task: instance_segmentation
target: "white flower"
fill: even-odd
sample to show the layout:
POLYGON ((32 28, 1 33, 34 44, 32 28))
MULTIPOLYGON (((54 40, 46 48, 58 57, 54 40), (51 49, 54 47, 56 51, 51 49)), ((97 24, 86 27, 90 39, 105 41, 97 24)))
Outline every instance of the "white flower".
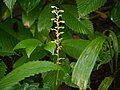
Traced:
POLYGON ((55 13, 56 13, 56 10, 53 10, 50 12, 55 13))
POLYGON ((55 6, 51 6, 51 8, 58 8, 55 6))
POLYGON ((65 23, 65 21, 58 21, 61 23, 65 23))
POLYGON ((57 18, 51 18, 52 22, 53 21, 57 18))
POLYGON ((59 10, 59 12, 64 12, 64 10, 59 10))

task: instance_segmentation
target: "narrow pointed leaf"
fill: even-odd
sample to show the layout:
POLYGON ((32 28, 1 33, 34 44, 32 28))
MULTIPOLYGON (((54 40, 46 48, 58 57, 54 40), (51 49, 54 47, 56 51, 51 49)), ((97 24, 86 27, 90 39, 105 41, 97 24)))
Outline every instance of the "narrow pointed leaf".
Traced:
POLYGON ((27 40, 23 40, 16 45, 14 49, 14 50, 17 49, 25 48, 26 54, 27 52, 27 54, 29 58, 31 54, 37 46, 41 46, 42 44, 39 40, 35 39, 25 39, 27 40))
POLYGON ((102 37, 100 37, 96 39, 91 42, 84 50, 81 54, 80 57, 79 57, 77 62, 75 66, 74 67, 72 75, 72 79, 73 83, 77 84, 79 86, 80 90, 86 89, 87 87, 88 81, 91 73, 94 66, 100 50, 102 47, 103 41, 104 43, 104 38, 102 37))
POLYGON ((108 90, 109 87, 112 83, 114 79, 113 77, 109 76, 110 77, 105 77, 105 79, 103 80, 98 88, 98 90, 108 90))
POLYGON ((0 81, 0 90, 10 90, 10 88, 18 83, 20 82, 18 81, 20 81, 26 78, 26 77, 33 76, 33 75, 49 71, 58 70, 60 70, 60 67, 50 62, 46 61, 33 61, 31 62, 25 63, 25 64, 17 68, 11 72, 6 76, 2 79, 0 81))
POLYGON ((113 50, 114 56, 113 54, 115 61, 116 68, 115 66, 116 70, 117 69, 118 57, 118 40, 116 35, 113 31, 109 30, 108 31, 110 32, 109 37, 111 41, 110 43, 114 44, 113 45, 112 47, 114 48, 112 48, 113 50))
POLYGON ((98 8, 99 8, 103 5, 104 5, 107 0, 77 0, 76 3, 77 3, 78 11, 78 12, 80 16, 84 16, 97 9, 98 8))

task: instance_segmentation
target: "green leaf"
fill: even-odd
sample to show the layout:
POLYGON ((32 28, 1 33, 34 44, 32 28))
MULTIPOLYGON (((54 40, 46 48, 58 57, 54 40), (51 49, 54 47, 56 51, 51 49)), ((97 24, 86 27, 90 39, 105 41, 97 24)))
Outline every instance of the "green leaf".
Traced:
POLYGON ((24 26, 30 28, 31 26, 35 21, 38 17, 41 9, 42 8, 38 7, 34 9, 30 12, 28 14, 25 12, 22 13, 22 19, 24 26))
POLYGON ((58 85, 59 87, 61 83, 62 85, 62 81, 64 74, 62 71, 52 71, 48 72, 42 74, 43 80, 43 84, 44 82, 43 88, 47 90, 58 90, 58 85))
POLYGON ((11 14, 12 14, 12 11, 16 2, 16 0, 3 0, 6 5, 9 9, 11 14))
POLYGON ((109 33, 109 39, 111 40, 108 40, 112 42, 108 42, 112 44, 111 46, 110 44, 111 49, 113 49, 113 53, 114 55, 113 56, 115 60, 115 66, 116 64, 115 68, 117 69, 118 57, 118 50, 119 52, 118 47, 119 49, 118 44, 118 40, 116 35, 113 31, 109 30, 108 29, 109 33))
POLYGON ((104 43, 104 39, 103 37, 99 37, 97 38, 90 43, 84 50, 81 54, 80 57, 79 57, 77 62, 74 67, 72 75, 72 79, 73 83, 74 83, 78 85, 80 90, 86 89, 87 87, 87 86, 90 76, 91 73, 95 64, 97 58, 100 50, 102 47, 103 41, 104 43))
POLYGON ((49 71, 51 72, 47 72, 42 74, 43 82, 44 83, 43 88, 47 89, 48 90, 57 90, 56 81, 56 79, 57 75, 56 77, 57 73, 56 71, 49 71))
MULTIPOLYGON (((111 55, 110 54, 110 50, 106 51, 102 50, 104 51, 101 51, 99 55, 100 61, 100 62, 97 67, 98 68, 102 65, 107 63, 111 61, 112 59, 111 55)), ((108 48, 109 47, 105 48, 108 49, 108 48)))
POLYGON ((110 77, 105 77, 105 79, 103 80, 98 88, 98 90, 108 90, 109 87, 112 83, 114 79, 113 77, 109 76, 110 77))
POLYGON ((20 4, 22 8, 27 12, 25 13, 28 13, 34 9, 40 2, 42 0, 20 0, 20 4))
POLYGON ((76 2, 77 4, 78 12, 80 16, 84 16, 97 9, 98 8, 99 8, 103 5, 104 5, 107 0, 77 0, 76 2))
POLYGON ((76 5, 64 4, 66 5, 62 5, 61 7, 68 10, 69 8, 70 12, 68 13, 71 13, 74 17, 78 18, 79 16, 78 17, 77 6, 76 5))
POLYGON ((64 8, 65 11, 64 12, 62 18, 65 22, 66 25, 71 29, 76 32, 84 34, 89 34, 93 33, 93 26, 90 20, 79 20, 79 19, 74 16, 76 15, 71 14, 70 10, 68 9, 70 8, 64 8))
POLYGON ((46 61, 34 61, 26 63, 25 64, 17 68, 11 72, 6 76, 0 80, 0 90, 9 90, 10 88, 18 83, 20 82, 18 81, 20 81, 27 77, 32 76, 36 74, 37 74, 49 71, 56 70, 60 70, 60 67, 50 62, 46 61))
POLYGON ((42 46, 42 44, 39 40, 35 39, 25 39, 27 40, 23 40, 16 45, 14 49, 14 50, 17 49, 25 48, 25 50, 27 54, 27 55, 29 58, 31 54, 37 46, 42 46))
POLYGON ((39 39, 42 43, 46 43, 45 42, 49 37, 50 39, 49 31, 50 33, 50 28, 49 30, 45 28, 45 29, 40 32, 36 33, 36 34, 35 38, 39 39))
POLYGON ((48 43, 44 45, 44 49, 52 53, 52 55, 54 55, 56 47, 56 46, 55 42, 51 42, 53 41, 49 42, 48 43))
POLYGON ((18 40, 8 33, 7 33, 3 30, 2 30, 0 26, 0 56, 6 56, 15 55, 15 52, 13 50, 14 46, 17 44, 18 40))
POLYGON ((6 5, 1 3, 0 6, 1 6, 0 9, 1 12, 0 17, 0 21, 3 20, 3 21, 7 19, 10 15, 11 14, 7 6, 6 5))
POLYGON ((26 54, 24 55, 20 58, 14 63, 13 68, 16 68, 29 61, 27 55, 26 54))
POLYGON ((0 80, 3 76, 4 78, 5 72, 7 68, 4 62, 2 61, 0 61, 0 80))
POLYGON ((16 61, 13 66, 13 68, 19 67, 20 66, 25 63, 29 61, 36 61, 45 57, 48 53, 48 52, 41 47, 36 47, 36 48, 31 54, 29 58, 28 58, 26 54, 23 54, 23 56, 17 60, 16 61))
POLYGON ((64 78, 64 80, 65 84, 71 87, 78 88, 80 88, 78 86, 74 84, 71 80, 71 77, 68 73, 64 78))
POLYGON ((20 40, 27 39, 32 37, 32 33, 28 30, 25 29, 22 23, 22 22, 19 21, 15 19, 8 19, 3 22, 0 22, 0 28, 6 32, 7 33, 14 37, 15 39, 20 40))
MULTIPOLYGON (((23 84, 20 90, 40 90, 39 87, 39 83, 35 83, 29 84, 30 83, 26 83, 24 84, 23 84)), ((16 88, 14 89, 10 89, 13 90, 19 90, 16 88)))
POLYGON ((111 13, 111 19, 119 28, 120 26, 120 1, 118 1, 113 9, 111 13))
POLYGON ((48 53, 48 51, 44 50, 43 47, 36 47, 36 48, 31 54, 29 59, 28 57, 29 61, 33 61, 34 59, 34 61, 44 58, 48 53))
POLYGON ((38 31, 40 32, 45 29, 48 29, 50 32, 51 27, 53 23, 54 22, 50 19, 53 18, 54 18, 54 14, 52 14, 51 10, 52 12, 51 5, 52 4, 48 4, 48 6, 47 4, 43 10, 42 10, 38 19, 38 31))
POLYGON ((62 48, 64 51, 66 53, 74 58, 78 59, 80 55, 85 48, 90 42, 91 41, 80 39, 67 39, 69 40, 64 40, 62 43, 62 48))

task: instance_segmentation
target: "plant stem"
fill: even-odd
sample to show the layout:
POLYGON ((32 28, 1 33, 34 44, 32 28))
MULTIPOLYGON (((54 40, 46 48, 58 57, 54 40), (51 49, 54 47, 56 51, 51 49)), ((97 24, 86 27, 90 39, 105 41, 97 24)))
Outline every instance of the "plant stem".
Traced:
MULTIPOLYGON (((55 6, 51 6, 51 8, 55 8, 56 9, 51 12, 54 13, 56 16, 56 18, 52 18, 51 20, 53 20, 56 25, 54 28, 55 29, 51 29, 55 31, 56 37, 55 41, 56 45, 56 54, 54 54, 58 57, 57 58, 56 64, 59 65, 62 63, 60 62, 62 58, 60 58, 60 52, 62 45, 61 47, 61 42, 62 38, 60 38, 60 35, 64 33, 63 32, 59 32, 61 31, 59 30, 64 28, 60 26, 60 23, 64 23, 64 21, 61 21, 60 18, 61 17, 63 16, 59 13, 61 12, 65 12, 64 11, 59 9, 59 8, 55 6)), ((56 82, 56 86, 58 86, 58 82, 59 76, 60 71, 58 69, 57 71, 56 82)))

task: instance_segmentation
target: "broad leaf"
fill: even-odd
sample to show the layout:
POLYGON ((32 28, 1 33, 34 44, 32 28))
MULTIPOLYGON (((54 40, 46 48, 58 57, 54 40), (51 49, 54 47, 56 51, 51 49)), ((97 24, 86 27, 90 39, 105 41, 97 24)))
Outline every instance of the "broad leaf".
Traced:
POLYGON ((64 40, 62 43, 62 48, 64 51, 64 52, 73 57, 77 59, 78 59, 80 55, 85 48, 90 42, 91 41, 79 39, 74 40, 76 39, 67 39, 69 40, 64 40))
POLYGON ((16 61, 13 66, 13 68, 16 68, 22 65, 23 64, 28 62, 29 61, 27 55, 26 54, 24 55, 20 58, 17 60, 16 61))
POLYGON ((113 77, 109 76, 110 77, 105 77, 105 79, 103 80, 98 88, 98 90, 108 90, 109 87, 112 83, 114 79, 113 77))
POLYGON ((42 0, 20 0, 20 4, 22 8, 27 12, 25 13, 28 13, 34 9, 40 2, 42 0))
POLYGON ((51 42, 53 41, 49 42, 48 43, 44 45, 44 49, 47 50, 53 54, 51 55, 54 55, 56 47, 56 46, 55 42, 51 42))
POLYGON ((6 5, 9 9, 11 14, 12 14, 12 11, 16 2, 16 0, 3 0, 6 5))
POLYGON ((16 39, 21 40, 31 38, 32 36, 31 32, 28 30, 26 30, 21 22, 15 19, 8 19, 3 22, 0 22, 0 28, 3 30, 7 33, 14 37, 16 39), (7 25, 7 26, 6 27, 6 25, 7 25))
POLYGON ((22 19, 24 26, 30 28, 31 26, 35 21, 38 17, 40 12, 40 7, 38 7, 34 9, 30 12, 28 14, 25 12, 22 13, 22 19))
POLYGON ((62 18, 65 22, 66 25, 71 29, 76 32, 84 34, 89 34, 93 33, 93 26, 90 20, 79 20, 79 19, 74 16, 76 15, 74 15, 70 12, 69 8, 65 8, 64 6, 64 10, 65 10, 63 14, 62 18))
POLYGON ((44 58, 48 53, 48 51, 44 50, 43 47, 37 47, 31 54, 29 59, 28 57, 29 61, 33 61, 34 59, 34 61, 44 58))
POLYGON ((0 61, 0 80, 3 76, 4 78, 5 72, 7 68, 4 62, 2 61, 0 61))
POLYGON ((27 77, 32 76, 36 74, 45 72, 53 70, 59 70, 60 68, 60 67, 50 62, 46 61, 34 61, 26 63, 25 64, 17 68, 11 72, 6 76, 0 80, 0 90, 9 90, 10 88, 18 83, 20 82, 18 81, 20 81, 27 77))
POLYGON ((119 28, 120 26, 120 1, 118 1, 113 9, 111 13, 111 19, 119 28))
POLYGON ((44 83, 43 88, 47 90, 58 90, 58 85, 59 87, 61 83, 62 85, 62 81, 64 74, 62 71, 49 71, 51 72, 47 72, 42 74, 43 82, 44 83))
POLYGON ((49 53, 41 47, 37 47, 31 54, 29 58, 28 58, 26 54, 25 54, 20 58, 17 60, 16 61, 13 66, 13 68, 19 67, 20 66, 25 63, 29 61, 36 61, 43 58, 44 57, 49 53))
POLYGON ((42 10, 38 19, 38 31, 40 32, 45 29, 48 29, 50 32, 51 27, 53 23, 54 22, 50 19, 53 18, 54 18, 54 14, 52 14, 51 10, 52 12, 51 5, 52 4, 49 4, 45 6, 43 10, 42 10))
POLYGON ((80 90, 86 89, 87 87, 88 81, 90 77, 90 75, 92 71, 94 66, 100 50, 102 47, 103 41, 104 43, 104 39, 103 37, 99 37, 97 38, 90 43, 84 50, 81 54, 80 57, 79 57, 77 62, 74 67, 72 75, 72 79, 73 83, 77 84, 78 85, 80 90))
POLYGON ((49 31, 50 33, 50 29, 45 29, 47 28, 44 29, 40 32, 37 33, 35 37, 41 41, 42 43, 46 43, 45 42, 49 37, 50 39, 49 31))
POLYGON ((104 3, 108 0, 77 0, 76 2, 77 4, 79 16, 84 16, 97 9, 98 8, 100 8, 103 4, 104 6, 104 3))
POLYGON ((79 16, 78 17, 77 6, 76 5, 64 4, 66 5, 62 5, 61 7, 68 10, 69 9, 71 14, 75 16, 74 17, 78 18, 79 16))
POLYGON ((27 40, 23 40, 20 42, 15 46, 14 50, 17 49, 25 48, 25 50, 27 54, 27 55, 29 58, 31 54, 37 46, 41 46, 42 44, 39 40, 35 39, 25 39, 27 40))
POLYGON ((17 39, 12 36, 8 33, 7 33, 3 30, 1 29, 1 25, 0 27, 0 56, 6 56, 15 55, 15 51, 14 53, 13 49, 17 43, 19 41, 17 39))

